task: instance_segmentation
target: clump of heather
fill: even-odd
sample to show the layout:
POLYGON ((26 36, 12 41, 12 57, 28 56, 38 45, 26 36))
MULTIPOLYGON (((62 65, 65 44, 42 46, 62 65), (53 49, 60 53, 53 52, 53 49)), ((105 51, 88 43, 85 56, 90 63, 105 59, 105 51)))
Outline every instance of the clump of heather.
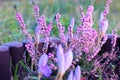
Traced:
MULTIPOLYGON (((74 34, 73 30, 75 25, 75 18, 73 17, 70 21, 70 25, 68 25, 68 30, 67 34, 64 33, 65 29, 60 20, 61 15, 58 12, 55 16, 56 27, 57 27, 59 32, 59 36, 57 39, 53 39, 50 34, 52 30, 53 22, 53 21, 47 24, 45 16, 43 15, 40 16, 39 9, 39 7, 33 2, 34 17, 35 17, 36 22, 37 26, 35 30, 35 35, 36 36, 32 37, 27 30, 26 24, 25 24, 22 16, 16 9, 16 17, 20 25, 22 31, 25 35, 27 39, 26 45, 25 46, 30 56, 31 60, 31 71, 34 71, 38 73, 38 79, 44 79, 61 80, 65 79, 70 80, 80 80, 82 76, 83 77, 87 77, 88 80, 95 80, 99 78, 99 76, 102 76, 103 80, 117 80, 119 76, 118 71, 116 71, 120 68, 118 67, 119 63, 119 58, 117 58, 118 53, 119 49, 117 48, 116 47, 116 41, 118 37, 115 31, 112 32, 111 36, 108 36, 106 33, 107 30, 109 25, 108 24, 107 15, 109 12, 109 6, 111 2, 111 0, 107 0, 106 5, 104 10, 101 14, 98 27, 99 27, 99 31, 98 31, 93 28, 94 20, 93 22, 93 17, 92 15, 94 11, 94 6, 90 5, 87 10, 86 13, 84 12, 82 6, 80 6, 81 18, 81 23, 77 28, 74 34), (88 71, 84 71, 80 70, 85 68, 81 68, 82 65, 80 63, 81 60, 83 55, 85 55, 85 60, 86 58, 87 63, 92 63, 91 65, 92 69, 88 71), (112 47, 110 52, 100 52, 104 49, 101 48, 106 44, 110 37, 112 46, 110 47, 112 47), (44 40, 43 45, 39 51, 39 44, 41 44, 41 39, 43 39, 44 40), (87 75, 85 75, 85 72, 87 72, 87 75)), ((30 76, 29 73, 28 76, 30 76)))

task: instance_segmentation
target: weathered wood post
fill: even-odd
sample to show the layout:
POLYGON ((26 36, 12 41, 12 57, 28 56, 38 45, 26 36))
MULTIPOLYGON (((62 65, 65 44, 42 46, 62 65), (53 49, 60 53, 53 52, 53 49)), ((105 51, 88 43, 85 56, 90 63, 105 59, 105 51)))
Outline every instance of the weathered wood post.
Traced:
MULTIPOLYGON (((20 42, 7 42, 9 43, 4 43, 1 45, 8 46, 10 51, 10 55, 12 60, 11 59, 13 67, 15 68, 17 63, 21 60, 23 59, 23 51, 24 53, 23 48, 23 44, 20 42)), ((18 63, 18 65, 20 69, 20 65, 18 63)), ((12 68, 12 73, 14 73, 13 70, 12 68)), ((18 68, 18 70, 19 70, 19 69, 18 68)))
POLYGON ((10 60, 9 47, 5 46, 0 46, 0 80, 10 80, 11 75, 10 68, 10 60))

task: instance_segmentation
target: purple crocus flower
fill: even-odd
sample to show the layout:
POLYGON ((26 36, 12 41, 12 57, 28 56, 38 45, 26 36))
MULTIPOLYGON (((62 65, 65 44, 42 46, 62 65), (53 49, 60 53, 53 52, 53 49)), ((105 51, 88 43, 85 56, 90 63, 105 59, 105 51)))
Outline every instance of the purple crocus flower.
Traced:
POLYGON ((70 74, 68 76, 67 80, 73 80, 73 70, 71 70, 70 74))
POLYGON ((81 76, 81 73, 80 66, 77 66, 75 70, 75 72, 74 76, 75 80, 80 80, 81 76))
POLYGON ((58 73, 62 75, 64 75, 65 71, 65 59, 62 47, 62 45, 59 45, 57 51, 57 58, 58 62, 57 60, 58 68, 58 73))
POLYGON ((72 63, 73 59, 73 53, 70 48, 65 54, 65 71, 69 68, 72 63))
MULTIPOLYGON (((70 48, 64 55, 63 49, 61 43, 58 47, 57 52, 57 58, 58 70, 58 74, 60 77, 61 78, 64 74, 68 68, 69 68, 72 63, 73 59, 73 54, 70 48)), ((59 78, 55 79, 58 80, 59 80, 59 78)))
POLYGON ((73 72, 72 70, 68 76, 67 80, 80 80, 81 78, 81 73, 80 66, 77 66, 74 73, 73 72))
POLYGON ((52 71, 48 65, 47 66, 48 59, 48 55, 44 53, 39 59, 38 68, 38 73, 40 73, 44 75, 45 77, 49 77, 52 72, 52 71))

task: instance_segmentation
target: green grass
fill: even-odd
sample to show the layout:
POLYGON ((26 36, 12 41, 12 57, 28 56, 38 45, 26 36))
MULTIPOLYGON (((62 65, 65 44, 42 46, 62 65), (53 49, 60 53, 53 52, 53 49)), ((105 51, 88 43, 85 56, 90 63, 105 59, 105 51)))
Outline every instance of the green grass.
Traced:
MULTIPOLYGON (((0 3, 0 37, 0 43, 11 41, 22 41, 24 38, 24 36, 20 30, 20 27, 15 17, 15 11, 13 7, 15 5, 17 5, 18 9, 18 10, 23 16, 27 25, 27 27, 30 33, 33 33, 36 26, 36 24, 33 13, 33 9, 31 1, 27 0, 23 0, 19 1, 3 1, 3 3, 0 3)), ((93 5, 95 6, 94 15, 93 13, 94 21, 94 25, 93 27, 97 29, 98 25, 99 16, 102 10, 103 12, 106 0, 39 0, 41 1, 36 1, 36 4, 38 4, 40 8, 40 15, 45 15, 48 22, 51 20, 53 20, 54 15, 58 12, 62 15, 61 21, 63 25, 67 30, 67 27, 69 24, 70 19, 75 16, 76 22, 75 28, 76 27, 80 24, 80 13, 78 7, 82 4, 85 12, 87 8, 89 5, 93 5), (74 2, 77 1, 79 2, 74 2)), ((115 29, 119 31, 117 32, 120 33, 119 26, 120 28, 120 14, 120 4, 119 0, 111 0, 113 1, 110 7, 110 14, 108 15, 109 23, 109 28, 108 33, 111 33, 111 30, 115 29)), ((55 32, 57 29, 55 25, 54 24, 54 28, 52 34, 54 34, 56 37, 58 34, 58 32, 55 32)))

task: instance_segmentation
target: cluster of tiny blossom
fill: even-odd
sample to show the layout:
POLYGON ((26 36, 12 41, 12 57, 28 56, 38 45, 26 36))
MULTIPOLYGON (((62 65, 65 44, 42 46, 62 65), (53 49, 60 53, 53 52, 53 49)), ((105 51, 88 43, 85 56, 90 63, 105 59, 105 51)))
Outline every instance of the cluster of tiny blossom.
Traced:
POLYGON ((103 13, 104 17, 106 17, 109 12, 109 6, 112 1, 113 0, 107 0, 104 12, 103 13))
POLYGON ((33 58, 35 55, 35 47, 33 42, 32 39, 31 35, 27 32, 26 25, 24 22, 24 20, 21 14, 17 12, 16 15, 16 17, 20 25, 23 32, 26 36, 27 38, 27 42, 30 43, 25 45, 25 46, 27 50, 30 54, 31 57, 33 58))
POLYGON ((80 49, 86 53, 90 53, 91 49, 92 51, 93 46, 95 46, 95 42, 98 35, 96 30, 92 28, 93 23, 92 16, 93 8, 94 10, 93 6, 89 6, 86 14, 83 18, 82 21, 83 21, 79 28, 78 27, 79 33, 80 34, 78 36, 78 31, 77 34, 78 37, 79 36, 78 38, 79 47, 82 48, 80 49))
POLYGON ((66 38, 64 33, 65 29, 62 25, 59 20, 60 20, 60 16, 61 16, 58 12, 55 17, 57 24, 57 26, 59 30, 59 35, 61 42, 65 43, 66 42, 66 38))

